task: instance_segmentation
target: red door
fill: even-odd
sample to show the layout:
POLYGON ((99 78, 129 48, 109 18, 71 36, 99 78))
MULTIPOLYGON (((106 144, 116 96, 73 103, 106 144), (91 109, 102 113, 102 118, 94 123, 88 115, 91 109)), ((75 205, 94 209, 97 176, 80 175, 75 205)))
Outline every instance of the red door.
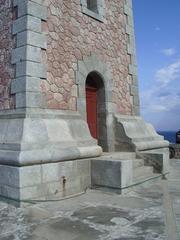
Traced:
POLYGON ((97 133, 97 89, 92 87, 86 87, 86 105, 87 117, 87 121, 92 137, 97 139, 98 138, 97 133))

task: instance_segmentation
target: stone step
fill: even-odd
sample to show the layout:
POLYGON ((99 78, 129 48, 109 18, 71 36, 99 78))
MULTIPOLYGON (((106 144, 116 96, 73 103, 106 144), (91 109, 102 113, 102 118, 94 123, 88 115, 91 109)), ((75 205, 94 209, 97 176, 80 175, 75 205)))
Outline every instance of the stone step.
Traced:
POLYGON ((132 189, 135 190, 150 186, 152 184, 153 184, 158 181, 162 179, 162 174, 153 174, 150 176, 141 176, 140 178, 136 179, 133 180, 133 184, 132 189))
POLYGON ((105 159, 96 158, 91 160, 91 187, 94 188, 106 188, 119 189, 121 193, 121 189, 132 184, 132 160, 128 160, 110 159, 111 158, 105 159))
POLYGON ((112 152, 112 153, 110 152, 108 153, 103 153, 103 154, 100 158, 100 159, 107 160, 107 159, 112 160, 132 160, 136 159, 136 153, 134 152, 112 152))
POLYGON ((100 157, 95 158, 91 160, 91 172, 92 188, 96 189, 100 189, 104 191, 114 191, 118 193, 126 193, 136 186, 140 187, 144 185, 144 184, 148 184, 161 178, 161 174, 153 174, 153 166, 144 166, 144 160, 136 157, 136 152, 115 152, 113 153, 105 153, 100 157))
POLYGON ((143 166, 133 169, 133 181, 137 181, 142 178, 147 178, 153 175, 153 167, 149 166, 143 166))
POLYGON ((144 160, 142 159, 136 159, 134 160, 133 161, 133 169, 134 169, 144 166, 144 160))

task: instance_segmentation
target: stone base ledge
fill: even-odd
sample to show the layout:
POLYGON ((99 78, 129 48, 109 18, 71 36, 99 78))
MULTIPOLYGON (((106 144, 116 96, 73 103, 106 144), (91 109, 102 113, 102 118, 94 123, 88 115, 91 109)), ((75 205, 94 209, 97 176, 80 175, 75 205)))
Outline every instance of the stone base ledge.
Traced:
POLYGON ((74 118, 82 119, 81 115, 77 112, 76 111, 64 110, 47 109, 37 108, 20 108, 18 109, 13 109, 9 110, 9 109, 0 111, 0 119, 2 119, 7 118, 5 119, 13 118, 11 119, 18 118, 24 118, 28 117, 39 118, 47 118, 45 119, 53 118, 66 119, 68 115, 68 119, 74 118))
POLYGON ((38 109, 34 110, 26 109, 26 111, 5 111, 0 114, 0 164, 22 166, 55 162, 67 160, 77 159, 100 156, 103 150, 97 145, 97 141, 91 137, 87 123, 83 120, 77 112, 65 111, 41 110, 38 109))
POLYGON ((51 200, 65 198, 68 196, 81 193, 85 191, 91 185, 90 172, 90 160, 84 159, 83 160, 67 161, 55 163, 41 164, 36 165, 32 166, 19 167, 13 166, 0 165, 0 196, 5 198, 6 200, 10 199, 18 206, 25 204, 31 203, 32 201, 43 200, 51 200))
POLYGON ((135 116, 123 116, 116 114, 115 117, 115 128, 116 130, 115 135, 116 147, 117 147, 121 148, 122 145, 122 148, 117 150, 141 151, 154 149, 165 148, 169 147, 169 142, 165 140, 163 136, 158 135, 155 130, 151 124, 145 122, 141 117, 135 116))

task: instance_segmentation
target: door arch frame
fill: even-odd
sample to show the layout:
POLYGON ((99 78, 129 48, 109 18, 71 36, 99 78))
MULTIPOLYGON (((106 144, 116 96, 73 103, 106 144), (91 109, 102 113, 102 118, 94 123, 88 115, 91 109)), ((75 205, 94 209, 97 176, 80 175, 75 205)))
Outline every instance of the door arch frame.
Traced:
POLYGON ((107 151, 107 125, 106 120, 107 122, 106 115, 106 106, 105 93, 105 89, 104 82, 101 76, 95 71, 89 73, 86 79, 86 107, 87 107, 89 102, 88 93, 90 93, 92 106, 89 108, 87 108, 87 124, 88 122, 90 133, 91 131, 95 135, 99 145, 103 148, 104 151, 107 151), (88 109, 89 109, 91 113, 91 118, 89 114, 88 109), (92 99, 94 95, 95 99, 92 99))
POLYGON ((113 81, 111 67, 107 64, 100 60, 97 55, 93 54, 91 56, 85 57, 81 60, 78 61, 77 69, 76 74, 76 81, 78 93, 77 102, 77 110, 81 115, 85 121, 87 121, 86 112, 86 81, 88 74, 92 72, 96 72, 102 79, 104 83, 105 94, 106 110, 107 135, 107 151, 114 151, 114 130, 113 132, 114 124, 114 115, 116 112, 116 104, 112 102, 113 81))

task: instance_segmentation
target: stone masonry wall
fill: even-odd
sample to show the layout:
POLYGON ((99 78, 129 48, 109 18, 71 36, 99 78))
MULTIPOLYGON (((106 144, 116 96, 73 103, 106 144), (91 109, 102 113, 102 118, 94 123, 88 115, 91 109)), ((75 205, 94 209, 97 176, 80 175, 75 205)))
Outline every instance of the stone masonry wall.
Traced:
POLYGON ((47 107, 53 109, 61 109, 76 110, 77 96, 78 96, 77 87, 75 83, 75 72, 77 69, 77 61, 82 59, 86 56, 90 56, 92 53, 97 55, 103 62, 109 64, 112 70, 113 82, 113 97, 112 101, 117 104, 117 112, 130 115, 132 113, 132 109, 130 91, 131 78, 129 76, 129 71, 128 67, 131 62, 130 56, 127 50, 128 36, 126 32, 127 17, 124 13, 124 8, 125 0, 105 0, 105 5, 104 14, 105 12, 104 22, 98 21, 82 13, 80 2, 80 0, 70 0, 66 1, 62 0, 46 0, 46 4, 48 8, 48 21, 43 26, 44 31, 48 31, 48 45, 46 53, 47 57, 47 80, 42 80, 41 87, 47 107))
POLYGON ((14 108, 14 96, 10 94, 10 87, 11 81, 14 77, 15 71, 14 72, 14 67, 11 63, 11 51, 15 44, 15 39, 13 39, 12 34, 12 26, 13 18, 16 17, 12 15, 16 14, 13 11, 12 5, 12 1, 10 0, 0 0, 0 110, 14 108))

